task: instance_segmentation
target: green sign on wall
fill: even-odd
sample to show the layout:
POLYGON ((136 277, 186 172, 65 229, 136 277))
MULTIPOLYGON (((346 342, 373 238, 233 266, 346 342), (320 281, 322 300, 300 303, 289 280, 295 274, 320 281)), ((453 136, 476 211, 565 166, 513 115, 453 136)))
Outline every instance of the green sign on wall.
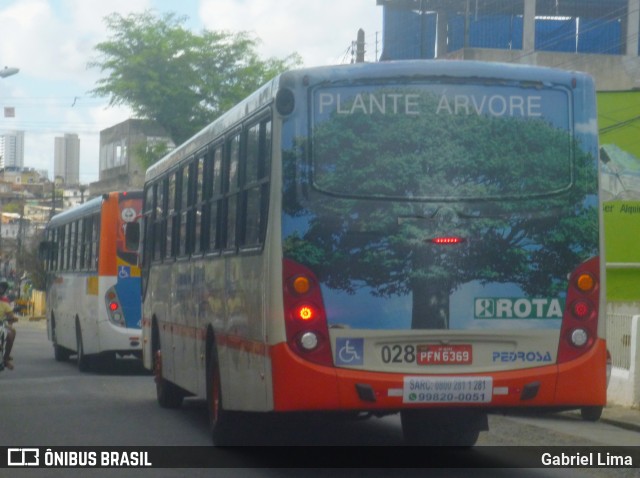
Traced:
POLYGON ((614 301, 640 301, 640 258, 640 200, 614 200, 603 203, 605 240, 605 254, 607 266, 607 299, 614 301))

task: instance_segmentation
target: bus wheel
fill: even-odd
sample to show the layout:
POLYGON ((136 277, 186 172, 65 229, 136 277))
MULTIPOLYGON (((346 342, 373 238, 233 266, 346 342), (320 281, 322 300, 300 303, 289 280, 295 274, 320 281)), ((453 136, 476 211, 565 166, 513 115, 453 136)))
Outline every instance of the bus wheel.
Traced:
POLYGON ((582 420, 594 422, 597 421, 601 418, 604 406, 587 406, 580 409, 582 420))
POLYGON ((207 404, 209 415, 209 421, 211 437, 214 445, 219 446, 227 446, 236 444, 238 438, 233 431, 233 412, 224 410, 221 391, 220 373, 216 350, 214 348, 210 353, 209 361, 207 369, 207 404))
POLYGON ((160 406, 164 408, 168 408, 172 409, 180 407, 184 398, 184 394, 178 386, 164 378, 162 372, 162 357, 161 350, 157 350, 154 355, 154 362, 153 366, 156 389, 157 400, 160 406))
POLYGON ((71 351, 68 349, 59 345, 57 342, 55 323, 53 316, 52 317, 51 323, 52 339, 54 351, 54 357, 56 361, 61 362, 67 361, 71 355, 71 351))
POLYGON ((55 342, 53 346, 54 348, 54 356, 55 360, 59 362, 63 362, 68 360, 70 356, 70 351, 67 349, 61 346, 56 343, 55 342))
POLYGON ((440 410, 406 410, 401 412, 401 421, 404 440, 407 445, 434 446, 449 446, 472 447, 478 440, 480 431, 488 429, 486 413, 463 411, 447 412, 440 410))
POLYGON ((77 362, 78 368, 80 372, 87 372, 91 370, 91 361, 90 357, 85 354, 83 344, 82 334, 81 329, 79 324, 76 324, 76 333, 77 355, 77 362))

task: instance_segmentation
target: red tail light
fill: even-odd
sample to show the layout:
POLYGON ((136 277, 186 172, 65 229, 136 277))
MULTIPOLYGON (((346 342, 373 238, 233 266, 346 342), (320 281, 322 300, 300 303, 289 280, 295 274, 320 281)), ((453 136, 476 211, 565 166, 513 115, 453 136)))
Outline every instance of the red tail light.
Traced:
POLYGON ((580 265, 573 273, 570 278, 565 309, 562 322, 558 352, 558 363, 564 363, 576 358, 590 350, 597 338, 599 298, 600 287, 599 278, 599 258, 595 257, 580 265))
POLYGON ((439 245, 445 245, 460 244, 466 241, 465 240, 465 239, 461 237, 455 236, 443 236, 439 237, 435 237, 429 240, 431 243, 439 245))
POLYGON ((305 359, 322 365, 333 366, 333 361, 326 318, 320 286, 313 272, 304 266, 288 259, 283 259, 283 293, 285 313, 285 324, 288 344, 295 353, 305 359))
POLYGON ((305 321, 310 321, 316 318, 317 314, 314 307, 309 305, 303 305, 297 308, 296 314, 296 318, 305 321))

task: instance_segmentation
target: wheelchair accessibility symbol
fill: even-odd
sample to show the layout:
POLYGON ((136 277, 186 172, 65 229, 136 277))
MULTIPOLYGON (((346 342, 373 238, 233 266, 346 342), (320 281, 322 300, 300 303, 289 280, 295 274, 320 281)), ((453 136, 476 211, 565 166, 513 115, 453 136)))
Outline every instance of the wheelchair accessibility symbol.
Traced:
POLYGON ((336 365, 363 365, 363 359, 364 339, 360 338, 336 338, 336 365))
POLYGON ((118 277, 122 279, 128 278, 131 277, 131 270, 129 266, 119 266, 118 269, 118 277))

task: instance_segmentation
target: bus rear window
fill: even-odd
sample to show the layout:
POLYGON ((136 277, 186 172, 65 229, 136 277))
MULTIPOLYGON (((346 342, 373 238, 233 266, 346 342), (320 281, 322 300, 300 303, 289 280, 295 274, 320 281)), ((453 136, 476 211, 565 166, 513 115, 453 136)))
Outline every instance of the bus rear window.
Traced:
POLYGON ((573 183, 571 113, 568 92, 561 88, 523 87, 516 85, 452 84, 434 83, 428 84, 329 87, 315 89, 312 98, 312 179, 316 189, 334 195, 347 197, 410 200, 460 200, 538 197, 567 190, 573 183))

